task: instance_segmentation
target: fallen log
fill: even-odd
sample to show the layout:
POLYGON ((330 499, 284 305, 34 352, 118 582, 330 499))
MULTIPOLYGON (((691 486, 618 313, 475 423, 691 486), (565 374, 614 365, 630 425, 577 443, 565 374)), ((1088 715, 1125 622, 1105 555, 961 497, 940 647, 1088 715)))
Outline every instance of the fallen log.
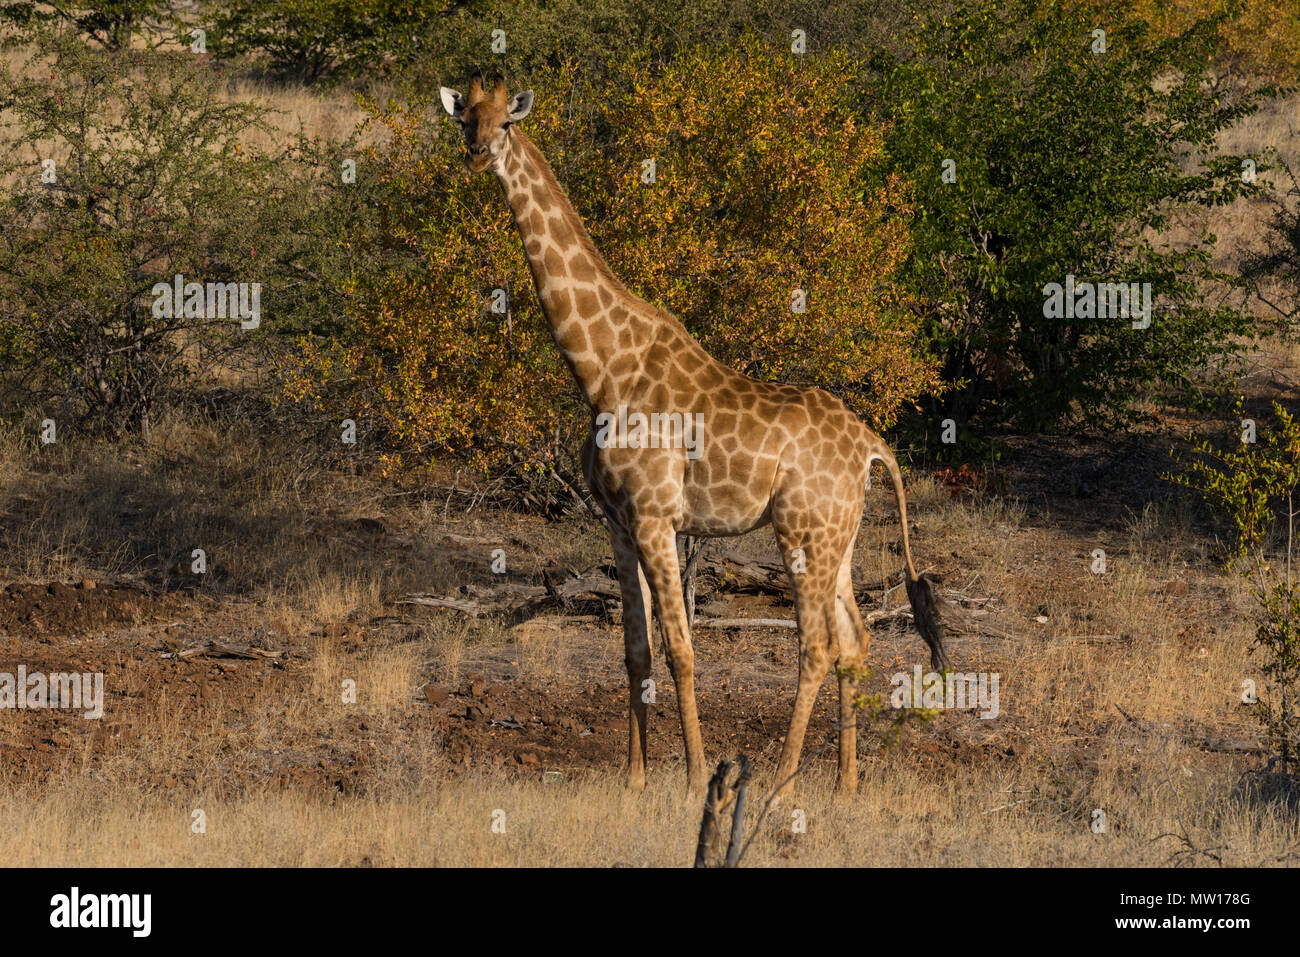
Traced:
MULTIPOLYGON (((713 551, 699 562, 701 571, 715 582, 720 590, 741 593, 779 595, 792 602, 794 597, 789 572, 780 561, 748 558, 733 550, 713 551)), ((868 588, 860 584, 854 584, 855 599, 860 603, 873 604, 874 600, 868 588)))
MULTIPOLYGON (((797 630, 797 624, 794 620, 765 618, 697 618, 695 624, 698 627, 725 629, 760 628, 764 627, 797 630)), ((865 624, 870 625, 880 621, 897 618, 912 619, 910 605, 904 604, 885 611, 875 611, 864 616, 865 624)))
POLYGON ((607 600, 619 598, 621 594, 618 584, 602 574, 589 574, 555 583, 551 577, 565 570, 550 570, 546 585, 530 585, 519 583, 506 583, 490 586, 471 584, 463 586, 459 595, 445 596, 423 593, 406 594, 394 604, 411 604, 447 608, 476 617, 499 613, 525 614, 555 603, 567 605, 578 599, 592 599, 607 600))
POLYGON ((792 630, 797 630, 797 624, 794 620, 784 619, 758 618, 708 618, 698 617, 694 623, 695 627, 721 629, 761 628, 765 627, 792 630))
MULTIPOLYGON (((397 600, 395 604, 413 604, 446 608, 477 617, 499 613, 528 614, 549 604, 559 604, 567 609, 574 601, 595 599, 605 602, 622 600, 619 583, 600 569, 580 573, 572 569, 553 568, 543 571, 541 585, 506 582, 489 585, 472 583, 461 586, 459 594, 443 595, 412 593, 397 600)), ((778 595, 794 600, 789 577, 785 567, 776 562, 748 560, 733 553, 725 553, 701 560, 701 567, 724 591, 778 595)), ((782 619, 700 619, 695 622, 706 627, 771 627, 794 628, 794 622, 782 619)), ((906 613, 908 606, 904 604, 885 612, 873 612, 866 616, 868 622, 906 613)), ((861 604, 875 604, 868 590, 858 586, 854 598, 861 604)))
MULTIPOLYGON (((779 595, 792 602, 793 594, 789 574, 781 561, 773 559, 755 559, 743 555, 733 548, 720 549, 715 541, 712 550, 702 555, 696 553, 698 574, 709 578, 723 591, 751 594, 779 595)), ((493 548, 503 548, 516 550, 520 547, 515 540, 474 537, 443 532, 441 555, 454 564, 486 569, 490 565, 493 548)), ((874 600, 865 586, 855 584, 855 597, 860 603, 873 604, 874 600)), ((543 578, 557 571, 578 575, 570 570, 561 569, 545 571, 543 578)), ((611 597, 619 597, 618 585, 614 582, 611 597)), ((590 571, 578 578, 593 577, 590 571)), ((574 596, 582 595, 580 590, 574 596)))
POLYGON ((173 657, 181 659, 200 657, 254 659, 280 659, 283 653, 244 645, 236 645, 213 640, 208 640, 200 645, 179 651, 173 654, 165 654, 161 657, 173 657))

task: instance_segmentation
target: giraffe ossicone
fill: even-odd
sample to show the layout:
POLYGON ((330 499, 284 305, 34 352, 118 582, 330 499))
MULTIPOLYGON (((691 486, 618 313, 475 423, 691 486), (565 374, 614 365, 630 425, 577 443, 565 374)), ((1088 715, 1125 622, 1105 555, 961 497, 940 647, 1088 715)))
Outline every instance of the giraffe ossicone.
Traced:
POLYGON ((545 158, 517 125, 533 108, 532 90, 509 97, 500 78, 489 92, 475 75, 466 94, 442 87, 440 101, 464 131, 468 169, 495 173, 509 203, 553 338, 592 412, 592 433, 582 449, 583 472, 609 527, 624 609, 625 660, 629 679, 628 785, 644 787, 647 723, 645 689, 653 661, 649 632, 653 600, 677 693, 690 790, 701 791, 708 780, 694 690, 694 658, 680 581, 676 535, 736 536, 770 523, 792 580, 800 644, 798 689, 776 776, 781 790, 788 789, 797 770, 810 713, 833 656, 840 666, 839 786, 844 791, 857 789, 855 683, 870 637, 854 601, 851 577, 852 557, 873 461, 882 462, 892 481, 902 529, 905 583, 916 626, 929 646, 935 668, 948 670, 937 605, 928 581, 917 573, 912 559, 902 475, 889 446, 838 399, 822 390, 752 380, 713 359, 674 316, 629 292, 601 256, 545 158), (631 423, 631 411, 659 419, 634 441, 596 441, 610 421, 631 423), (662 437, 689 419, 698 439, 693 449, 662 437))

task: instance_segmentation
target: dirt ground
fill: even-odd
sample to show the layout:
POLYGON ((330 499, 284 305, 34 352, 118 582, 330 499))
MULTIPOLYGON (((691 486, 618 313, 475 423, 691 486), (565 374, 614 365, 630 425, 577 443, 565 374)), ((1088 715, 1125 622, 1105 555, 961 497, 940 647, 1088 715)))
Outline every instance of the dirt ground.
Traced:
MULTIPOLYGON (((4 775, 32 782, 72 769, 90 773, 106 755, 141 744, 135 731, 144 698, 168 700, 178 709, 199 708, 218 699, 231 730, 260 712, 265 695, 300 696, 310 693, 308 668, 314 642, 333 641, 344 654, 370 643, 420 642, 430 625, 382 618, 333 624, 308 635, 295 634, 248 603, 218 601, 205 596, 86 581, 76 583, 10 584, 0 590, 0 672, 103 672, 106 716, 99 722, 54 709, 15 711, 0 727, 4 775), (217 651, 180 659, 176 652, 202 647, 210 641, 280 652, 279 659, 237 659, 217 651)), ((507 774, 535 775, 543 771, 620 770, 626 760, 628 691, 621 663, 621 629, 614 614, 566 619, 544 616, 518 627, 525 633, 577 627, 594 660, 569 680, 521 676, 510 642, 481 648, 464 676, 450 682, 431 675, 417 687, 416 707, 401 730, 435 745, 445 755, 449 772, 486 767, 507 774)), ((769 629, 737 632, 701 629, 695 638, 699 658, 726 664, 703 671, 697 684, 710 754, 744 752, 760 760, 773 757, 788 718, 797 659, 793 634, 769 629)), ((159 773, 152 784, 167 788, 197 785, 215 759, 232 781, 303 785, 347 792, 366 785, 372 732, 363 720, 344 724, 345 736, 323 743, 286 733, 281 755, 240 756, 234 745, 201 755, 203 765, 159 773)), ((681 752, 675 695, 669 682, 651 712, 651 757, 656 763, 675 760, 681 752)), ((918 640, 897 630, 878 639, 872 663, 896 672, 919 660, 918 640)), ((920 753, 951 759, 970 749, 996 757, 1014 743, 972 745, 955 736, 949 742, 927 741, 920 753)), ((752 617, 789 616, 793 610, 753 595, 735 605, 752 617)), ((831 726, 832 695, 820 697, 814 725, 831 726)), ((453 617, 455 612, 433 612, 431 618, 453 617)))
MULTIPOLYGON (((384 649, 417 649, 407 704, 387 734, 405 736, 436 753, 446 774, 471 770, 526 777, 622 771, 627 749, 627 693, 618 602, 544 614, 516 623, 466 621, 458 612, 399 604, 389 595, 385 612, 304 624, 276 617, 257 601, 189 585, 162 588, 87 579, 69 582, 9 582, 0 589, 0 671, 103 672, 106 716, 98 722, 57 710, 17 710, 0 723, 4 775, 14 781, 37 782, 68 772, 91 774, 105 761, 149 744, 139 729, 156 720, 157 701, 191 718, 197 746, 141 782, 161 788, 292 786, 355 794, 375 783, 376 728, 360 716, 319 727, 283 720, 274 727, 275 747, 250 749, 240 730, 267 721, 267 701, 309 699, 317 692, 321 656, 364 659, 384 649), (480 629, 451 671, 439 659, 438 638, 458 626, 480 629), (537 647, 553 650, 545 667, 520 665, 520 656, 537 647), (278 657, 236 657, 210 643, 269 651, 278 657), (200 731, 215 707, 221 715, 221 734, 205 738, 200 731)), ((1003 480, 1043 496, 1037 516, 1063 535, 1050 550, 1019 553, 1003 591, 977 587, 982 563, 993 553, 984 542, 963 541, 973 554, 945 548, 953 529, 916 533, 924 562, 941 567, 947 588, 982 596, 974 602, 946 601, 950 649, 960 671, 996 664, 1014 673, 1009 655, 1024 642, 1060 638, 1035 619, 1088 583, 1084 569, 1093 546, 1124 535, 1126 506, 1158 480, 1163 458, 1147 445, 1089 450, 1074 441, 1068 451, 1037 445, 1021 450, 1003 480)), ((707 750, 712 759, 743 752, 765 770, 773 767, 792 706, 798 648, 792 632, 768 628, 722 630, 697 628, 697 690, 707 750)), ((956 762, 992 767, 1058 746, 1036 732, 1034 711, 1019 706, 1015 682, 1003 683, 1002 715, 987 721, 968 713, 945 713, 927 727, 905 727, 894 749, 919 767, 942 769, 956 762)), ((867 692, 889 693, 888 676, 929 662, 920 638, 899 620, 874 630, 867 692)), ((675 693, 660 654, 656 657, 659 693, 650 713, 652 768, 679 763, 681 748, 675 693)), ((1209 567, 1174 578, 1143 583, 1154 608, 1176 615, 1199 599, 1227 594, 1209 567)), ((700 610, 730 617, 791 618, 794 610, 781 597, 713 592, 705 580, 700 610)), ((837 689, 832 675, 818 700, 807 743, 816 763, 832 768, 831 730, 837 689)), ((1216 713, 1182 729, 1215 752, 1215 741, 1247 737, 1226 752, 1236 757, 1258 747, 1247 724, 1228 731, 1216 713)), ((1174 636, 1179 655, 1205 654, 1217 631, 1213 620, 1189 614, 1174 636)), ((1098 722, 1078 716, 1076 752, 1127 722, 1114 708, 1098 722)), ((490 513, 445 524, 446 533, 512 520, 526 542, 528 521, 490 513)), ((888 507, 867 518, 888 564, 894 549, 888 507)), ((1072 640, 1140 652, 1142 635, 1073 636, 1072 640)), ((366 540, 375 553, 404 548, 405 536, 383 530, 366 540)), ((968 499, 973 492, 959 482, 933 486, 936 498, 968 499)), ((765 529, 742 540, 757 557, 773 550, 765 529)), ((457 570, 466 583, 493 584, 485 555, 481 570, 457 570)), ((867 733, 861 746, 866 751, 884 746, 880 736, 867 733)), ((355 520, 339 519, 337 532, 356 528, 355 520)), ((527 568, 511 577, 536 580, 527 568)))
MULTIPOLYGON (((511 583, 538 586, 552 568, 595 575, 611 567, 607 535, 587 516, 547 521, 346 467, 304 471, 249 427, 161 422, 150 446, 67 445, 46 451, 0 441, 0 672, 103 672, 104 717, 54 709, 0 711, 0 827, 7 859, 31 861, 80 863, 483 864, 684 864, 700 807, 685 799, 675 690, 656 638, 647 795, 631 803, 620 786, 627 752, 627 694, 619 602, 593 598, 480 617, 407 602, 409 594, 461 595, 502 582, 490 565, 501 548, 511 583), (188 815, 196 808, 223 809, 229 823, 202 846, 189 841, 188 815), (533 821, 526 837, 501 843, 482 824, 495 808, 533 821), (210 574, 192 575, 186 558, 197 542, 210 552, 210 574)), ((861 713, 859 741, 862 792, 853 803, 834 805, 836 680, 828 675, 810 724, 796 800, 820 822, 803 844, 777 833, 754 850, 758 864, 1294 864, 1300 857, 1296 809, 1256 788, 1270 752, 1241 687, 1260 676, 1248 595, 1221 567, 1223 528, 1192 498, 1166 482, 1174 435, 1205 420, 1120 439, 1005 438, 1000 462, 911 470, 907 479, 916 563, 937 575, 954 668, 1001 678, 998 716, 953 709, 890 731, 898 712, 861 713), (1089 825, 1099 809, 1109 822, 1104 840, 1089 825)), ((708 760, 746 754, 765 793, 789 720, 797 674, 797 638, 788 629, 695 629, 697 695, 708 760)), ((901 570, 896 510, 878 482, 868 495, 854 560, 863 611, 881 610, 901 570)), ((926 646, 903 618, 874 626, 864 692, 888 696, 892 675, 929 667, 926 646)), ((792 618, 783 596, 747 592, 704 575, 697 610, 702 618, 792 618)), ((1268 399, 1289 390, 1294 354, 1261 355, 1248 381, 1263 424, 1268 399)), ((769 528, 724 546, 755 561, 777 557, 769 528)))

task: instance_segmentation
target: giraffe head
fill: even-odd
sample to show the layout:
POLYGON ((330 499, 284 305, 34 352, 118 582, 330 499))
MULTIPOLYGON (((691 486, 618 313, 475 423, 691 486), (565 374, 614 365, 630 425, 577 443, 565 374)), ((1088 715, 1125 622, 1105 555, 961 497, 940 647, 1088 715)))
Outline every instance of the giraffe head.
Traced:
POLYGON ((533 102, 533 91, 523 91, 508 99, 505 82, 499 76, 490 93, 484 90, 481 76, 477 74, 470 81, 467 97, 447 86, 440 89, 442 103, 447 112, 462 128, 466 143, 466 163, 471 172, 480 172, 493 166, 508 147, 510 127, 528 115, 533 102))

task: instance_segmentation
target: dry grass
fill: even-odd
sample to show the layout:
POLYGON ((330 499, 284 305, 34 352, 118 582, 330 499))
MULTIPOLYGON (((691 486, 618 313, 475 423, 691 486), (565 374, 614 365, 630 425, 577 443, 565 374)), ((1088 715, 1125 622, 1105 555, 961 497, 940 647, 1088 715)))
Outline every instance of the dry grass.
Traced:
POLYGON ((121 444, 64 434, 54 446, 38 446, 30 422, 3 429, 0 452, 0 511, 7 539, 0 560, 16 578, 73 580, 93 574, 197 584, 189 570, 193 548, 205 550, 210 568, 203 585, 221 591, 253 589, 272 615, 292 621, 335 621, 359 614, 379 614, 391 594, 444 587, 453 573, 431 540, 429 520, 389 507, 385 520, 411 526, 410 548, 402 562, 390 554, 380 563, 373 560, 374 535, 365 526, 389 490, 372 482, 364 486, 342 471, 302 483, 312 466, 312 449, 292 450, 259 434, 257 426, 248 422, 216 426, 174 414, 154 428, 153 441, 121 444))
MULTIPOLYGON (((35 803, 26 792, 0 793, 0 831, 9 866, 56 865, 358 866, 681 866, 691 861, 700 807, 684 799, 680 778, 660 773, 638 797, 608 778, 553 783, 503 780, 497 777, 428 778, 421 786, 333 800, 294 792, 253 793, 230 800, 208 793, 177 797, 104 788, 94 782, 72 779, 48 788, 35 803), (194 809, 206 814, 206 832, 192 833, 194 809)), ((1294 863, 1300 853, 1294 814, 1241 788, 1234 775, 1201 770, 1193 754, 1157 740, 1137 759, 1132 749, 1117 743, 1096 756, 1096 769, 1085 781, 1063 781, 1048 768, 994 773, 966 768, 921 773, 890 757, 865 761, 862 793, 848 803, 833 796, 827 779, 812 775, 792 798, 770 814, 744 863, 753 866, 1067 866, 1197 864, 1272 866, 1294 863), (1106 811, 1106 831, 1095 834, 1092 825, 1095 808, 1106 811), (794 830, 799 817, 806 821, 806 832, 794 830)))
MULTIPOLYGON (((863 756, 862 793, 848 804, 832 797, 829 764, 815 764, 751 850, 752 865, 1062 865, 1215 863, 1248 866, 1294 863, 1300 847, 1295 811, 1252 792, 1249 771, 1259 760, 1221 749, 1215 742, 1258 740, 1252 718, 1238 702, 1241 680, 1256 674, 1244 595, 1214 567, 1184 507, 1173 503, 1136 510, 1118 527, 1078 535, 1006 498, 955 502, 936 484, 918 475, 912 482, 917 547, 948 574, 948 587, 995 599, 992 614, 968 627, 953 619, 961 669, 1000 673, 1002 717, 989 723, 968 714, 941 714, 933 734, 970 747, 977 757, 920 759, 916 750, 870 750, 863 756), (1105 575, 1091 572, 1092 548, 1100 543, 1109 556, 1105 575), (790 832, 793 809, 806 812, 808 833, 790 832), (1107 815, 1104 834, 1089 829, 1097 808, 1107 815)), ((683 800, 679 767, 658 762, 643 797, 623 793, 617 772, 578 772, 559 784, 497 773, 452 773, 434 740, 410 729, 425 706, 419 690, 430 679, 454 684, 485 661, 510 659, 519 681, 566 682, 595 657, 622 657, 615 625, 592 623, 601 644, 575 640, 574 623, 536 619, 523 625, 432 617, 419 640, 384 643, 336 626, 313 637, 295 693, 270 680, 238 716, 221 696, 198 703, 146 695, 125 739, 89 776, 69 773, 35 787, 11 781, 0 795, 0 843, 10 864, 549 865, 681 865, 690 860, 699 807, 683 800), (318 789, 238 779, 230 766, 272 765, 307 742, 324 749, 353 731, 360 721, 367 729, 372 769, 360 790, 325 798, 318 789), (198 768, 186 786, 160 789, 156 782, 180 767, 198 768), (207 833, 189 831, 194 808, 207 812, 207 833), (495 810, 506 812, 506 834, 491 830, 495 810)), ((71 440, 39 452, 13 435, 0 442, 0 512, 11 530, 3 559, 33 577, 69 578, 114 569, 138 574, 179 543, 213 540, 211 553, 233 570, 214 593, 240 593, 295 631, 394 610, 387 600, 398 591, 450 589, 457 576, 431 543, 449 529, 466 538, 500 536, 514 563, 605 560, 600 529, 479 513, 457 516, 430 498, 413 505, 375 504, 382 481, 326 472, 293 486, 294 465, 249 431, 172 421, 158 427, 153 445, 116 448, 71 440), (339 522, 376 514, 388 529, 385 539, 343 543, 308 538, 326 510, 339 522)), ((868 584, 897 577, 896 524, 876 490, 859 540, 858 562, 868 584)), ((721 655, 729 645, 701 637, 700 675, 740 668, 747 682, 775 680, 721 655)), ((916 659, 915 636, 880 630, 871 664, 916 659)), ((762 553, 770 533, 762 529, 743 545, 762 553)), ((651 732, 676 738, 677 730, 661 720, 651 732)))
MULTIPOLYGON (((1220 149, 1229 154, 1264 154, 1276 150, 1276 158, 1289 164, 1293 169, 1300 168, 1300 91, 1266 102, 1259 111, 1223 133, 1219 140, 1220 149)), ((1175 232, 1175 246, 1180 238, 1193 239, 1203 227, 1217 236, 1216 265, 1227 270, 1237 266, 1246 254, 1260 251, 1268 232, 1261 228, 1271 212, 1269 206, 1263 199, 1213 208, 1182 224, 1175 232)), ((1260 174, 1264 183, 1272 182, 1267 174, 1260 174)))

